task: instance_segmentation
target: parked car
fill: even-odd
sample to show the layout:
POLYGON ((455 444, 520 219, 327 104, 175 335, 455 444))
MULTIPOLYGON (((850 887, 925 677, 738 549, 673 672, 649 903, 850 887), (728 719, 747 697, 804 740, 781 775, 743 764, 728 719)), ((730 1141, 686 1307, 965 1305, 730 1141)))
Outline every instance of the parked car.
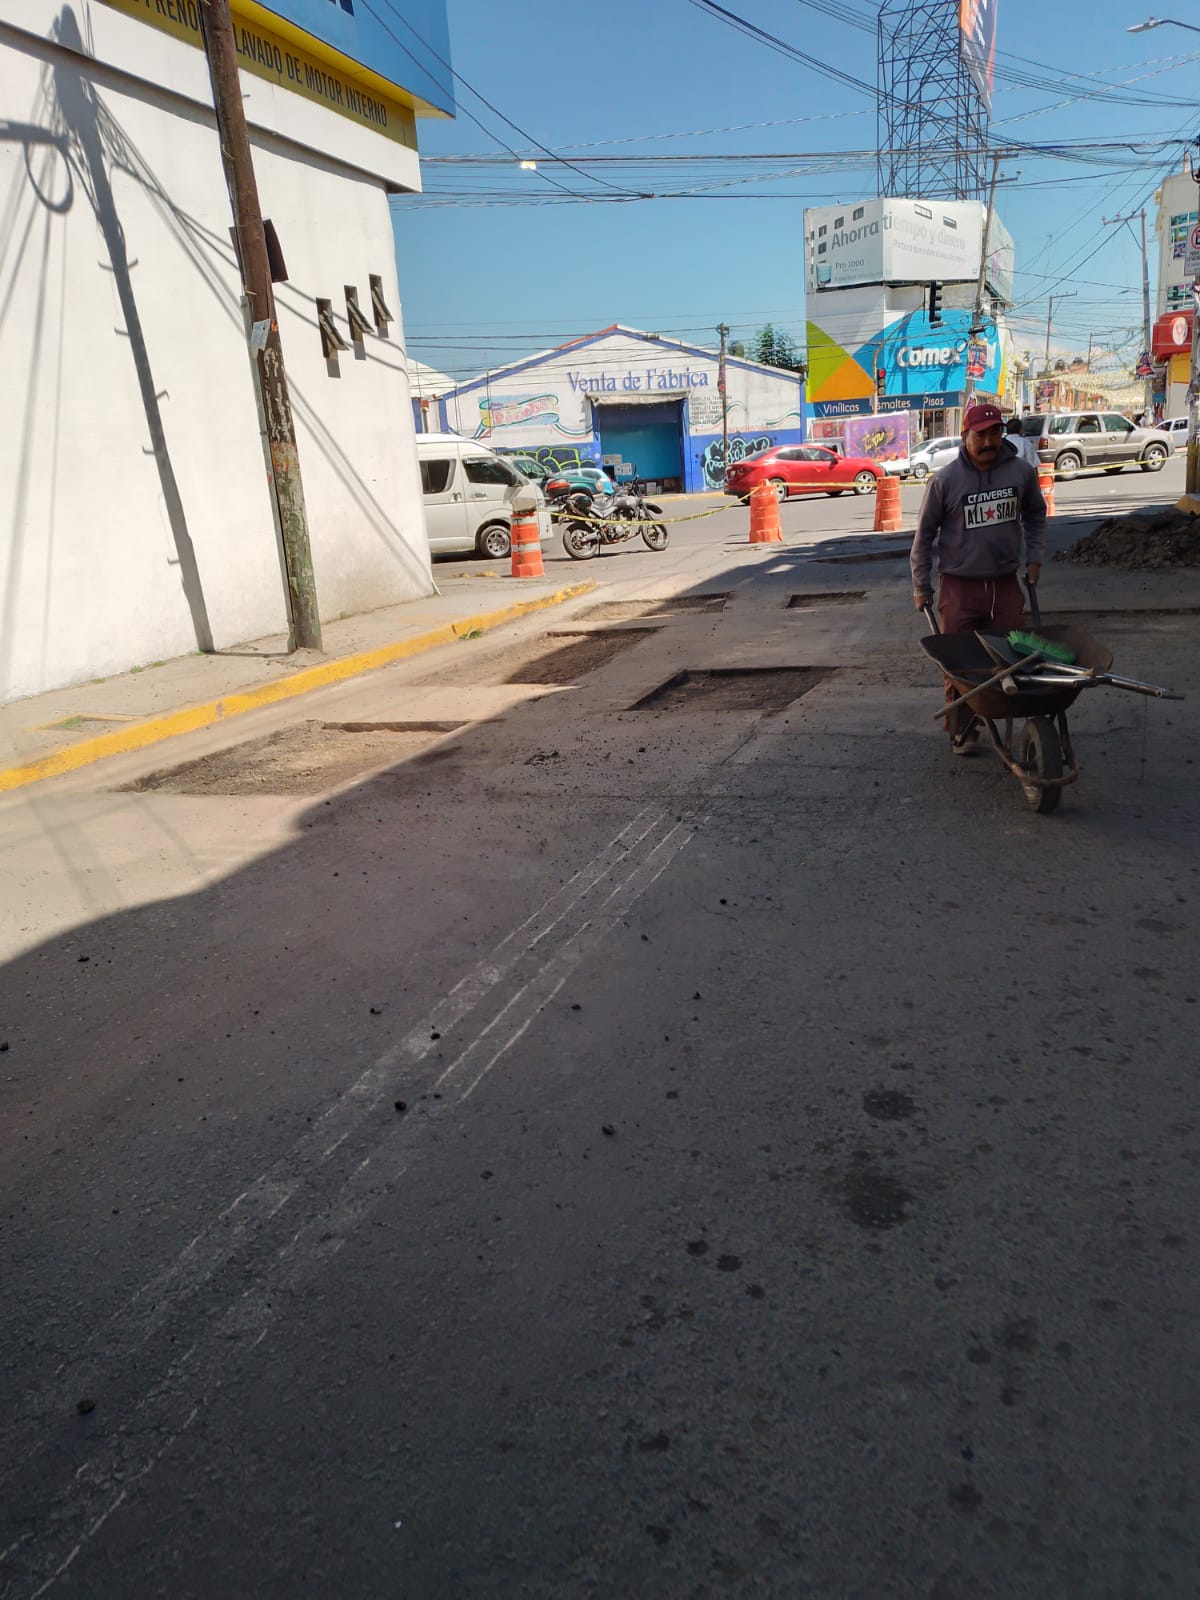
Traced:
POLYGON ((1188 418, 1184 416, 1166 419, 1158 425, 1161 430, 1169 434, 1176 449, 1186 446, 1188 434, 1188 418))
POLYGON ((543 487, 550 498, 557 499, 568 493, 580 490, 593 494, 611 495, 614 491, 613 479, 601 468, 589 464, 567 469, 556 469, 544 482, 543 487))
POLYGON ((945 465, 956 456, 962 442, 957 436, 943 436, 917 444, 909 456, 882 463, 888 474, 923 481, 934 471, 945 465))
POLYGON ((1159 471, 1173 451, 1172 434, 1164 429, 1138 426, 1119 413, 1106 411, 1086 411, 1057 414, 1032 413, 1021 418, 1024 435, 1036 438, 1039 461, 1055 466, 1056 476, 1068 480, 1084 469, 1120 471, 1127 465, 1138 465, 1144 471, 1159 471))
POLYGON ((454 434, 417 434, 417 444, 429 547, 433 554, 474 551, 485 558, 500 559, 510 555, 511 503, 516 490, 532 486, 537 497, 539 530, 543 544, 552 536, 541 487, 532 484, 514 465, 486 446, 454 434))
POLYGON ((497 452, 531 482, 537 484, 542 484, 555 473, 556 469, 547 465, 533 457, 519 453, 497 452))
POLYGON ((751 490, 763 483, 771 485, 782 502, 792 494, 821 493, 837 495, 849 490, 860 495, 873 491, 879 479, 885 476, 883 465, 871 458, 843 456, 824 446, 810 445, 785 445, 754 453, 728 468, 724 479, 725 492, 746 502, 751 490))

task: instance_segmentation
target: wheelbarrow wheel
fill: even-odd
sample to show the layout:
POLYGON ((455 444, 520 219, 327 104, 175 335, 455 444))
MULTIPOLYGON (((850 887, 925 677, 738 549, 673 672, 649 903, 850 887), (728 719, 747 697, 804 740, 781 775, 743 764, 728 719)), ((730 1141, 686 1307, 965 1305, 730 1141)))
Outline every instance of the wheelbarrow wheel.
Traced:
MULTIPOLYGON (((1054 723, 1049 717, 1035 716, 1025 723, 1020 737, 1019 758, 1021 766, 1030 774, 1044 780, 1059 779, 1063 773, 1062 746, 1054 723)), ((1048 787, 1030 783, 1021 786, 1030 808, 1041 814, 1049 814, 1057 808, 1062 792, 1060 784, 1048 787)))

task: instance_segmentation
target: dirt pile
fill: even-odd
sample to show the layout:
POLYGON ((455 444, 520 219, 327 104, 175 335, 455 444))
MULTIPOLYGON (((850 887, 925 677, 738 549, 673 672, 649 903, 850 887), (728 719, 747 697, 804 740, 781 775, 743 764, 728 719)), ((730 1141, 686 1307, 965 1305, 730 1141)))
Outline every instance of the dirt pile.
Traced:
POLYGON ((1131 570, 1200 565, 1200 517, 1172 508, 1152 513, 1135 513, 1107 518, 1095 530, 1056 555, 1055 560, 1068 560, 1083 564, 1111 566, 1131 570))

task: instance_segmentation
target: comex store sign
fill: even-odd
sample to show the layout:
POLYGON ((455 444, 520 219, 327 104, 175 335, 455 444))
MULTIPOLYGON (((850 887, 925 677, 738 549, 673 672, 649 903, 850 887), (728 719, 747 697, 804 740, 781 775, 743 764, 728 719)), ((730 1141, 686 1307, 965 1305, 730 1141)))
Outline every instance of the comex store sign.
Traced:
POLYGON ((905 344, 900 346, 895 355, 895 366, 902 371, 912 370, 945 369, 961 364, 965 360, 968 344, 966 338, 949 345, 926 346, 905 344))

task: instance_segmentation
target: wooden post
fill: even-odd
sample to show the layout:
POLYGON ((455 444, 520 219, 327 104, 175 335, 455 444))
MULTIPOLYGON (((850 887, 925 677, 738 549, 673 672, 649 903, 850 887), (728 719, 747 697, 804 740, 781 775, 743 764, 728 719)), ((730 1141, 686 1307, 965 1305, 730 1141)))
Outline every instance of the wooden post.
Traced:
POLYGON ((274 302, 268 253, 239 78, 229 0, 200 0, 205 50, 211 80, 217 128, 233 212, 244 291, 250 305, 252 322, 267 327, 256 357, 287 582, 291 648, 323 648, 307 520, 294 423, 274 302))

